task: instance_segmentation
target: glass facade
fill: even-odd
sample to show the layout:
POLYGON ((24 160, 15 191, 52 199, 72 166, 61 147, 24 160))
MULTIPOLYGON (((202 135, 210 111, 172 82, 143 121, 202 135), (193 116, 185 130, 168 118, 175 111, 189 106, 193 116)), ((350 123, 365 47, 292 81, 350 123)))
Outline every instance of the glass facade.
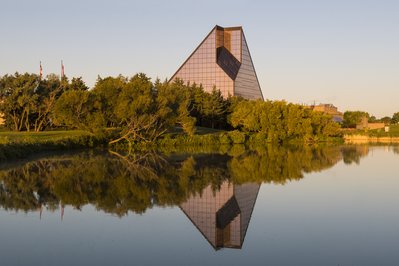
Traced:
POLYGON ((181 208, 190 220, 198 229, 207 240, 215 249, 224 248, 241 248, 248 227, 259 190, 261 184, 249 183, 239 185, 235 185, 225 181, 216 192, 211 184, 200 193, 190 197, 187 201, 180 205, 181 208))
POLYGON ((205 91, 211 92, 215 88, 221 91, 222 95, 227 98, 230 95, 239 95, 251 99, 263 98, 259 84, 242 29, 241 27, 223 28, 217 25, 208 35, 204 40, 171 78, 172 81, 178 78, 182 80, 186 83, 202 85, 205 91))
POLYGON ((242 57, 241 66, 235 80, 234 89, 235 95, 243 97, 249 99, 256 99, 263 98, 261 90, 256 74, 255 70, 245 38, 243 31, 242 34, 242 57))

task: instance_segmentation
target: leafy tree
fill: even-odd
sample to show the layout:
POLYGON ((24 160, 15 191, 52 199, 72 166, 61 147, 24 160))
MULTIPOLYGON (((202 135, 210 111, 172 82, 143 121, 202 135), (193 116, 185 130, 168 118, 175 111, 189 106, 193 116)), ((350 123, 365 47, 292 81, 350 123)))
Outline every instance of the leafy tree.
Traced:
POLYGON ((370 116, 368 120, 369 123, 373 123, 377 122, 377 118, 374 116, 370 116))
POLYGON ((65 126, 71 129, 83 129, 91 131, 105 127, 105 123, 103 115, 101 113, 101 103, 98 99, 97 95, 89 91, 83 90, 71 90, 62 94, 62 95, 56 102, 53 113, 54 123, 59 126, 65 126))
MULTIPOLYGON (((149 78, 144 74, 137 74, 122 86, 117 94, 109 97, 114 101, 113 117, 115 117, 118 125, 127 125, 132 117, 148 114, 153 112, 156 108, 154 99, 153 94, 153 86, 149 78)), ((112 104, 108 103, 109 107, 112 104)))
POLYGON ((5 76, 1 80, 0 87, 1 85, 1 101, 0 110, 4 115, 6 126, 16 131, 29 130, 31 121, 30 118, 30 110, 34 108, 37 102, 37 96, 35 92, 39 85, 39 80, 37 76, 28 74, 23 74, 15 73, 15 75, 5 76))
POLYGON ((191 116, 196 118, 197 124, 199 126, 210 127, 215 128, 224 129, 228 128, 227 117, 229 109, 229 100, 224 99, 220 91, 215 88, 213 90, 211 93, 205 92, 202 87, 195 84, 186 87, 191 91, 192 96, 192 107, 190 112, 191 116))
POLYGON ((380 119, 381 122, 386 124, 390 124, 392 119, 389 117, 387 116, 380 119))
POLYGON ((186 86, 180 81, 176 81, 172 83, 165 82, 161 83, 158 79, 154 84, 157 92, 157 99, 160 109, 164 109, 165 111, 169 112, 170 125, 175 124, 180 125, 184 131, 190 136, 195 133, 195 128, 196 118, 190 115, 193 109, 194 101, 192 90, 186 86))
POLYGON ((144 74, 140 73, 131 78, 120 91, 115 105, 114 114, 121 129, 120 137, 109 143, 114 143, 124 139, 131 144, 138 141, 147 142, 152 142, 158 138, 177 123, 182 121, 183 116, 187 116, 188 112, 184 113, 184 107, 180 108, 181 104, 188 104, 183 91, 179 91, 178 87, 157 83, 157 87, 154 86, 148 77, 144 74))
POLYGON ((299 105, 289 104, 283 101, 255 101, 243 100, 237 104, 229 117, 229 120, 232 126, 244 131, 255 132, 261 133, 265 135, 268 141, 279 142, 294 139, 301 139, 307 141, 311 141, 320 138, 338 135, 339 125, 332 121, 331 117, 320 112, 314 112, 299 105))
POLYGON ((234 108, 234 109, 229 117, 229 121, 232 126, 239 129, 244 129, 251 132, 251 131, 256 132, 260 131, 260 124, 255 115, 254 115, 256 107, 259 105, 259 102, 255 102, 252 104, 248 101, 243 101, 241 102, 236 104, 234 108))
POLYGON ((343 127, 350 128, 355 128, 357 124, 358 124, 363 120, 361 119, 365 118, 369 119, 369 115, 367 112, 359 111, 345 111, 344 114, 343 127))
POLYGON ((209 94, 204 94, 206 95, 204 99, 203 106, 203 112, 205 116, 206 116, 210 123, 211 128, 215 128, 216 123, 219 126, 225 124, 225 120, 226 108, 226 103, 220 91, 215 88, 213 88, 212 92, 209 94))
POLYGON ((31 130, 38 131, 42 131, 51 124, 50 114, 54 107, 56 100, 58 99, 65 89, 65 84, 60 82, 58 76, 51 74, 44 79, 40 79, 37 75, 28 73, 22 74, 16 73, 15 75, 5 76, 1 79, 0 86, 0 95, 1 99, 0 110, 4 115, 6 122, 6 126, 15 131, 31 130))
POLYGON ((57 75, 51 74, 45 80, 41 81, 42 86, 37 89, 37 94, 38 98, 36 108, 34 109, 35 113, 34 120, 34 131, 40 131, 50 125, 51 121, 50 116, 53 109, 55 105, 57 100, 68 87, 68 82, 65 76, 61 82, 57 75))
POLYGON ((75 78, 74 76, 71 81, 69 85, 68 86, 68 90, 81 91, 87 91, 89 88, 82 79, 82 77, 75 78))
POLYGON ((393 114, 391 122, 393 124, 395 124, 399 123, 399 112, 397 112, 393 114))
POLYGON ((106 127, 114 127, 118 126, 118 118, 116 117, 115 108, 118 101, 119 95, 122 90, 126 84, 128 79, 120 75, 117 77, 108 77, 104 78, 98 77, 97 81, 92 91, 98 96, 101 102, 101 106, 102 110, 101 111, 104 116, 104 120, 106 121, 106 127))

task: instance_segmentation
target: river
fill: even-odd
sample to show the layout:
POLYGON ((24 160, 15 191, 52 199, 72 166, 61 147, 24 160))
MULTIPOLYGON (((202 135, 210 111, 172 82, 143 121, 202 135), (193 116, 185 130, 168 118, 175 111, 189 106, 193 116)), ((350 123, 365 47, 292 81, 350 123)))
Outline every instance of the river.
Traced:
POLYGON ((296 146, 284 147, 272 146, 252 148, 234 146, 216 150, 203 148, 199 150, 150 152, 127 155, 106 151, 91 151, 39 155, 23 161, 13 161, 0 164, 0 265, 399 265, 399 146, 344 145, 340 146, 296 146))

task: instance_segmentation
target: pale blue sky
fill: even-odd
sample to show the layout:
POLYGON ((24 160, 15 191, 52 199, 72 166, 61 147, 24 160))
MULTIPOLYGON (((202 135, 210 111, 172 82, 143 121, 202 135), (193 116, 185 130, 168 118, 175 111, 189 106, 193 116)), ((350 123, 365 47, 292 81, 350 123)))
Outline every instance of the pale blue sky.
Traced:
POLYGON ((399 0, 344 0, 240 1, 161 1, 149 0, 143 1, 59 0, 0 0, 0 75, 18 72, 38 72, 39 61, 42 61, 44 73, 60 72, 60 60, 64 59, 66 76, 81 76, 92 87, 98 75, 102 76, 123 74, 130 76, 138 72, 144 72, 154 79, 158 77, 164 79, 170 77, 186 58, 216 24, 223 26, 243 26, 264 95, 268 100, 284 99, 291 102, 308 104, 314 102, 333 103, 341 110, 364 110, 379 117, 386 115, 390 116, 399 109, 399 0))

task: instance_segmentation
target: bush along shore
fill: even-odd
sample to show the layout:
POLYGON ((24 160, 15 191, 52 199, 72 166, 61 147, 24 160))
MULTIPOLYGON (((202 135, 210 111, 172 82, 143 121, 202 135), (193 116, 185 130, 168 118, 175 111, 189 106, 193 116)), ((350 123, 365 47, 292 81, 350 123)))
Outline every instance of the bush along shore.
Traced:
POLYGON ((106 146, 108 140, 105 135, 99 136, 83 131, 55 131, 53 132, 23 133, 5 132, 0 132, 0 161, 14 159, 21 159, 38 153, 45 152, 63 150, 79 149, 92 148, 106 146))
MULTIPOLYGON (((262 146, 277 142, 268 139, 263 133, 245 133, 237 130, 209 132, 204 134, 196 134, 191 136, 184 133, 169 133, 165 134, 154 142, 137 142, 133 143, 125 141, 110 144, 115 135, 114 133, 99 134, 95 134, 85 131, 74 131, 59 131, 37 132, 0 132, 0 160, 18 159, 27 157, 40 152, 59 151, 64 150, 81 149, 104 148, 129 151, 148 150, 157 150, 164 151, 179 150, 183 151, 192 149, 196 150, 205 148, 214 150, 219 149, 223 146, 229 146, 239 144, 247 146, 262 146)), ((342 143, 342 138, 336 137, 330 137, 306 142, 301 139, 293 139, 282 142, 285 144, 291 144, 334 143, 342 143)), ((203 128, 198 131, 205 131, 203 128)))
POLYGON ((0 134, 1 158, 16 158, 39 151, 83 147, 92 147, 108 143, 110 147, 126 146, 129 150, 148 147, 216 145, 254 143, 279 143, 290 142, 313 143, 327 140, 340 136, 340 125, 334 122, 331 116, 312 110, 301 105, 278 101, 249 100, 234 96, 224 97, 216 87, 210 92, 204 90, 200 84, 184 84, 180 79, 173 82, 152 81, 142 72, 131 77, 122 76, 99 78, 93 88, 89 90, 81 78, 73 78, 70 82, 67 77, 60 78, 52 74, 45 78, 32 74, 7 75, 0 78, 0 111, 7 129, 18 133, 0 134), (56 131, 62 129, 67 131, 56 131))

